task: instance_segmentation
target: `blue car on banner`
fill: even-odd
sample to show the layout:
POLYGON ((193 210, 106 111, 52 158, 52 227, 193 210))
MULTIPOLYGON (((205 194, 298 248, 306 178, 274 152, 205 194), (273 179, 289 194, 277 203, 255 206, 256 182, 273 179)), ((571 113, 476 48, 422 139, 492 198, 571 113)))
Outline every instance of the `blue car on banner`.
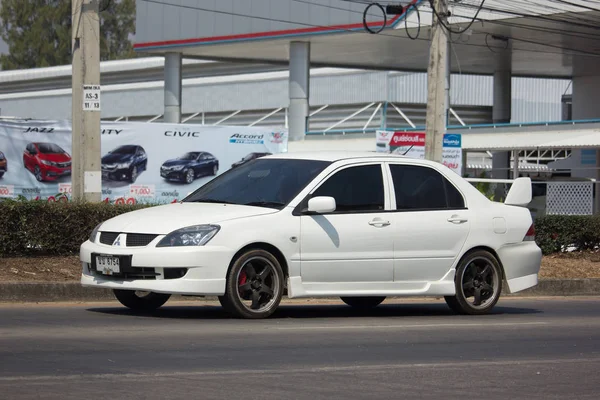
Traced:
POLYGON ((142 146, 136 145, 124 145, 116 148, 101 158, 102 178, 111 180, 120 181, 125 180, 134 183, 141 172, 146 171, 148 159, 146 152, 142 146))
POLYGON ((219 162, 215 156, 207 152, 198 151, 196 152, 189 152, 177 158, 168 160, 164 162, 160 169, 160 174, 164 179, 178 181, 190 184, 197 178, 208 175, 217 175, 219 167, 219 162))

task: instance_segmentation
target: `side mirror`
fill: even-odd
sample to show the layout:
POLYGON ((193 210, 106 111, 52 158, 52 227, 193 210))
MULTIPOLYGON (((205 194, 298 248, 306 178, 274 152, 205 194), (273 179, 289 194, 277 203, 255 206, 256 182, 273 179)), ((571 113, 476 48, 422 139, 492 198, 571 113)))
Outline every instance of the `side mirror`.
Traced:
POLYGON ((336 200, 332 197, 321 196, 312 198, 308 201, 308 211, 310 212, 319 214, 333 212, 336 208, 336 200))

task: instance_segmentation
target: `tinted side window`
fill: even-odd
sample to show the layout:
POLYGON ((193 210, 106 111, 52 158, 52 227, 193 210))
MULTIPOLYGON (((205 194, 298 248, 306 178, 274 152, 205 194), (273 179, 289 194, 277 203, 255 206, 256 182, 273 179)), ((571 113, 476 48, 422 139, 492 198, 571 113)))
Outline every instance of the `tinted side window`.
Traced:
POLYGON ((445 178, 438 172, 433 169, 419 166, 403 165, 390 165, 393 182, 395 190, 396 202, 396 208, 399 210, 406 210, 417 209, 421 210, 444 209, 451 209, 464 208, 464 201, 459 191, 445 178))
POLYGON ((385 205, 383 178, 380 165, 369 165, 346 168, 340 171, 335 174, 326 181, 313 193, 312 197, 321 196, 330 196, 335 198, 336 202, 336 212, 349 212, 366 211, 383 210, 385 205))

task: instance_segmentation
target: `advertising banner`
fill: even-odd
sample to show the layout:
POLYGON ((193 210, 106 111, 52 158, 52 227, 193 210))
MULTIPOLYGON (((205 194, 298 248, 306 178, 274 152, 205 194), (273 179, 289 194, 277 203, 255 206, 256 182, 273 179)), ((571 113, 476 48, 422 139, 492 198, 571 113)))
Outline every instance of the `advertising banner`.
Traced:
MULTIPOLYGON (((413 158, 424 159, 425 153, 425 132, 398 132, 381 130, 376 133, 376 151, 403 155, 413 158)), ((442 163, 461 176, 462 170, 462 138, 461 134, 453 134, 445 134, 443 138, 443 144, 442 163)))
MULTIPOLYGON (((287 151, 287 129, 273 130, 269 128, 132 122, 101 122, 101 168, 103 200, 116 203, 157 202, 163 203, 177 201, 220 174, 258 157, 287 151)), ((71 193, 72 138, 70 121, 18 120, 0 120, 0 197, 13 197, 23 196, 29 199, 46 199, 50 201, 68 201, 71 193)))

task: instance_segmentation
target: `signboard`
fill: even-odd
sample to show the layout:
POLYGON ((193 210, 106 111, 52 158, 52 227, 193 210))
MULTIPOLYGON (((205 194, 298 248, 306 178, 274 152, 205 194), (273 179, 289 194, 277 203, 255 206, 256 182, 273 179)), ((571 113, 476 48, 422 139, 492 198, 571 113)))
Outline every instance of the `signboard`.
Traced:
POLYGON ((101 89, 100 85, 84 85, 83 90, 83 97, 84 95, 83 104, 83 111, 101 111, 101 89))
MULTIPOLYGON (((383 131, 377 131, 376 138, 376 148, 377 152, 384 152, 403 155, 413 158, 424 159, 425 153, 425 138, 426 134, 423 132, 405 132, 383 131)), ((442 163, 455 172, 460 175, 462 174, 462 138, 461 134, 453 134, 445 134, 443 138, 443 142, 442 163)))
MULTIPOLYGON (((269 128, 130 122, 101 122, 101 188, 103 201, 130 204, 141 202, 166 203, 182 199, 189 193, 226 171, 258 157, 287 151, 287 129, 273 130, 269 128)), ((0 150, 5 156, 7 169, 0 179, 0 197, 12 197, 23 196, 29 199, 45 199, 51 201, 62 201, 71 197, 71 163, 72 151, 71 122, 67 120, 57 121, 31 120, 0 120, 0 150)))

